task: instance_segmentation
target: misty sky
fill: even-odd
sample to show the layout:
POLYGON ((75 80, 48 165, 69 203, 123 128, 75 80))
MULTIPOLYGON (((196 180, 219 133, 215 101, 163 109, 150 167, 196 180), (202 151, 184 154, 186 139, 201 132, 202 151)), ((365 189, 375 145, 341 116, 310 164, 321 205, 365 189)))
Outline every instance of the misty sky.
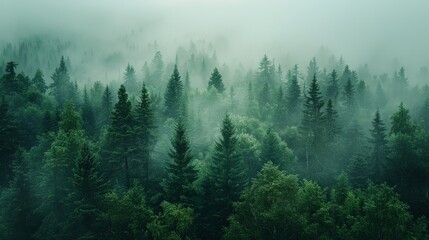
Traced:
POLYGON ((390 0, 331 0, 327 1, 313 0, 172 0, 123 0, 119 1, 107 0, 100 1, 90 0, 59 1, 50 0, 0 0, 0 40, 8 41, 34 34, 59 34, 85 39, 91 39, 98 44, 111 40, 134 29, 142 29, 141 41, 152 42, 156 40, 165 51, 173 51, 181 44, 186 44, 190 41, 204 39, 212 42, 219 46, 218 57, 233 60, 251 59, 256 63, 264 53, 273 56, 287 55, 299 62, 307 62, 322 45, 338 56, 342 55, 350 65, 369 63, 377 63, 381 66, 390 66, 395 60, 400 64, 415 71, 422 66, 429 66, 429 15, 429 0, 412 0, 408 1, 390 0))

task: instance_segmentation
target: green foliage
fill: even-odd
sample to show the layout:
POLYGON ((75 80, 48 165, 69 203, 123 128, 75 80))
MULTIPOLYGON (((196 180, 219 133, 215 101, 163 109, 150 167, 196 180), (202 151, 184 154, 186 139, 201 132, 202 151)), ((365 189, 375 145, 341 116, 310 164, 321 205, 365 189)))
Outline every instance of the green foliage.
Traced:
POLYGON ((214 87, 219 93, 223 93, 225 91, 225 87, 222 80, 222 76, 219 72, 217 68, 214 68, 213 73, 212 71, 211 76, 208 83, 208 89, 211 89, 209 88, 214 87))
POLYGON ((60 106, 63 106, 68 100, 72 100, 74 99, 73 95, 76 93, 74 91, 76 90, 74 86, 70 80, 70 77, 64 59, 64 57, 61 57, 60 65, 55 70, 55 71, 51 77, 53 81, 53 82, 50 86, 52 95, 53 95, 60 106))
POLYGON ((283 170, 290 170, 289 168, 291 164, 294 160, 294 155, 292 151, 287 147, 286 143, 282 141, 274 131, 270 127, 267 131, 264 139, 262 143, 261 152, 261 163, 263 164, 271 162, 278 167, 283 170))
POLYGON ((192 206, 194 197, 196 192, 194 186, 194 182, 197 178, 197 172, 192 163, 192 159, 193 157, 191 151, 190 143, 186 134, 186 130, 183 122, 180 118, 175 129, 175 134, 171 141, 172 147, 169 152, 169 155, 173 162, 168 163, 166 168, 167 174, 167 178, 164 183, 164 188, 167 201, 174 203, 179 203, 192 206))
POLYGON ((145 195, 142 187, 135 185, 122 195, 119 195, 114 192, 108 193, 106 196, 107 212, 103 213, 102 217, 106 224, 106 230, 104 233, 103 239, 113 239, 117 240, 136 239, 148 239, 148 231, 147 226, 151 221, 153 214, 146 204, 145 195))
POLYGON ((165 114, 167 117, 176 118, 179 116, 179 111, 181 103, 182 98, 183 86, 181 79, 181 77, 177 68, 176 64, 173 72, 168 83, 167 88, 164 99, 165 101, 165 114))
POLYGON ((159 215, 153 217, 152 221, 148 225, 147 227, 153 239, 158 240, 180 240, 191 239, 192 235, 192 229, 194 218, 194 210, 188 207, 184 207, 179 204, 173 204, 165 201, 161 203, 162 211, 159 215))
POLYGON ((374 118, 372 122, 372 129, 370 130, 371 136, 370 140, 369 140, 372 145, 371 164, 373 179, 376 182, 380 182, 384 173, 386 166, 386 153, 387 149, 386 148, 387 142, 385 133, 386 129, 385 125, 381 118, 380 112, 377 110, 374 118))
POLYGON ((125 70, 124 77, 124 82, 123 84, 125 87, 131 93, 129 94, 136 95, 138 92, 139 86, 137 82, 137 79, 134 67, 132 65, 128 64, 125 70))

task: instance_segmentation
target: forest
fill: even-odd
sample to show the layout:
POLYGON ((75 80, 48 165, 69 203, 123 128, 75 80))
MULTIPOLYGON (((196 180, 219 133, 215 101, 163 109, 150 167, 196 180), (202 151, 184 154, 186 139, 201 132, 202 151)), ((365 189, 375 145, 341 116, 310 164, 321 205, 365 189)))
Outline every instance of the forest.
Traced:
POLYGON ((227 240, 268 239, 374 240, 385 239, 429 239, 429 69, 406 57, 384 67, 381 58, 360 62, 356 58, 322 47, 308 55, 303 46, 301 54, 282 54, 287 42, 279 48, 262 44, 254 39, 255 49, 250 48, 236 56, 224 38, 202 39, 191 35, 176 43, 162 41, 167 35, 148 37, 144 26, 107 34, 114 37, 104 41, 98 34, 73 36, 72 31, 19 35, 0 38, 0 239, 14 240, 105 239, 120 240, 147 239, 160 240, 223 239, 227 240))

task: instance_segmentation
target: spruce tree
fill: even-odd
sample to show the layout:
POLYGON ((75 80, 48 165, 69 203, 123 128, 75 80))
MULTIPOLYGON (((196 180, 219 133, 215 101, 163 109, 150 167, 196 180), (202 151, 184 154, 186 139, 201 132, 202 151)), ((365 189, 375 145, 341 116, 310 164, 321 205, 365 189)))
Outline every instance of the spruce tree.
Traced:
POLYGON ((274 82, 275 66, 274 67, 271 61, 270 61, 266 55, 264 55, 260 62, 259 66, 258 75, 257 74, 258 80, 259 80, 257 85, 260 86, 258 87, 265 85, 263 84, 268 84, 268 85, 273 87, 274 86, 274 82))
POLYGON ((262 120, 267 120, 267 119, 271 112, 271 97, 270 88, 268 84, 269 83, 264 83, 263 87, 260 92, 258 100, 260 113, 260 116, 262 120))
POLYGON ((136 108, 136 118, 137 122, 136 129, 137 134, 139 143, 139 159, 141 162, 141 174, 142 178, 141 180, 147 187, 149 180, 150 155, 155 141, 154 139, 155 119, 152 102, 145 84, 143 84, 140 97, 140 101, 136 108))
POLYGON ((75 88, 70 80, 70 77, 64 59, 64 57, 61 57, 60 65, 55 70, 55 71, 51 77, 53 81, 53 82, 50 86, 52 92, 51 92, 57 101, 61 108, 68 100, 73 100, 72 89, 74 89, 75 88))
POLYGON ((385 132, 386 130, 385 125, 381 118, 379 110, 377 110, 374 118, 372 122, 372 128, 370 131, 371 137, 369 140, 372 145, 371 161, 371 165, 370 165, 372 169, 373 179, 376 182, 381 182, 384 173, 385 167, 386 161, 385 163, 386 153, 386 146, 387 142, 385 132))
POLYGON ((166 196, 166 200, 171 203, 178 203, 193 206, 193 198, 195 194, 194 182, 197 178, 197 172, 192 163, 192 157, 190 142, 187 136, 185 126, 181 118, 178 120, 175 130, 175 134, 171 141, 172 147, 169 152, 169 156, 173 161, 167 164, 167 178, 163 184, 166 196))
POLYGON ((336 138, 338 135, 340 128, 338 127, 337 112, 334 108, 333 104, 331 99, 329 99, 327 103, 326 110, 326 131, 325 129, 327 140, 332 143, 336 141, 336 138))
POLYGON ((0 104, 0 186, 4 186, 11 179, 12 171, 11 165, 13 161, 14 155, 18 149, 21 141, 19 126, 15 118, 11 115, 9 110, 9 106, 5 99, 3 98, 0 104))
POLYGON ((245 182, 244 169, 244 165, 237 149, 237 138, 235 134, 235 128, 229 115, 226 115, 222 123, 221 134, 220 140, 216 142, 211 162, 209 166, 208 180, 213 187, 205 190, 213 191, 213 198, 210 203, 206 204, 214 214, 211 220, 213 227, 218 230, 213 232, 218 234, 221 228, 226 225, 228 216, 232 213, 232 203, 238 200, 241 192, 243 190, 245 182))
POLYGON ((350 111, 353 108, 355 99, 355 91, 354 87, 350 78, 347 81, 346 85, 344 86, 344 90, 343 94, 346 108, 350 111))
POLYGON ((114 179, 121 185, 128 189, 131 187, 132 181, 131 170, 130 165, 135 155, 136 150, 135 127, 135 119, 132 112, 132 107, 125 88, 122 84, 118 91, 118 101, 115 105, 111 119, 111 124, 109 127, 105 142, 104 153, 104 159, 106 159, 108 163, 107 171, 109 179, 114 179))
POLYGON ((297 116, 300 109, 301 99, 301 89, 298 82, 298 76, 299 72, 298 65, 295 65, 293 69, 289 71, 288 77, 287 90, 286 99, 287 107, 288 111, 289 121, 291 124, 295 124, 297 121, 296 116, 297 116))
POLYGON ((261 164, 263 165, 269 162, 271 162, 278 167, 284 171, 292 161, 294 157, 291 151, 287 147, 287 146, 271 128, 269 128, 266 133, 262 142, 260 158, 261 160, 261 164))
POLYGON ((337 75, 337 73, 334 69, 330 75, 330 80, 329 84, 327 88, 326 95, 326 97, 334 100, 335 102, 338 96, 339 89, 337 75))
POLYGON ((92 104, 91 103, 88 96, 87 90, 88 89, 84 88, 83 102, 81 112, 81 114, 83 122, 83 127, 88 136, 93 137, 95 137, 96 133, 96 126, 94 113, 92 104))
POLYGON ((312 80, 314 77, 319 78, 320 72, 320 70, 316 60, 314 56, 309 63, 307 69, 307 76, 306 83, 311 84, 312 80))
POLYGON ((308 172, 310 168, 316 167, 315 164, 323 147, 325 138, 324 133, 324 128, 326 120, 326 117, 322 111, 324 104, 323 98, 319 89, 319 86, 317 82, 316 75, 314 75, 313 79, 310 86, 306 100, 304 104, 303 116, 301 124, 301 128, 303 136, 305 140, 306 156, 306 160, 305 167, 308 172), (310 162, 310 156, 313 159, 310 162))
POLYGON ((181 77, 177 68, 177 65, 175 65, 173 72, 168 83, 167 88, 164 99, 165 99, 165 114, 167 117, 176 118, 179 116, 180 111, 179 111, 181 103, 182 98, 183 86, 181 79, 181 77))
POLYGON ((45 93, 47 89, 46 82, 45 84, 44 76, 41 70, 39 69, 38 68, 34 76, 31 81, 33 85, 36 89, 42 93, 45 93))
POLYGON ((60 128, 53 141, 49 149, 45 154, 42 176, 40 195, 41 193, 42 202, 36 212, 44 216, 40 227, 35 236, 39 239, 53 239, 66 238, 66 230, 68 216, 71 211, 68 197, 72 190, 72 185, 71 181, 73 174, 72 170, 74 161, 78 156, 79 152, 84 141, 84 133, 81 126, 81 120, 79 114, 75 109, 73 103, 67 102, 61 115, 60 128))
POLYGON ((75 165, 73 169, 73 174, 72 183, 74 191, 70 195, 70 200, 73 210, 69 219, 68 229, 71 233, 69 237, 81 239, 95 239, 98 233, 97 222, 101 216, 103 198, 106 191, 106 185, 98 169, 98 162, 92 153, 87 143, 84 143, 81 149, 79 156, 75 161, 75 165))
POLYGON ((213 87, 218 91, 216 92, 222 93, 225 91, 225 87, 223 83, 222 76, 219 72, 217 68, 214 68, 213 73, 212 71, 211 76, 208 83, 208 88, 209 90, 212 86, 213 87))
POLYGON ((112 99, 113 99, 111 91, 107 85, 103 93, 103 95, 101 101, 101 126, 107 125, 110 124, 111 121, 110 120, 113 108, 113 104, 112 99))
POLYGON ((260 116, 259 110, 258 108, 258 104, 255 98, 254 92, 253 90, 253 86, 251 81, 249 81, 247 95, 247 106, 246 113, 248 117, 252 117, 259 118, 260 116))
POLYGON ((284 91, 283 91, 282 87, 279 87, 278 93, 276 99, 276 104, 274 112, 273 121, 274 125, 279 129, 281 129, 286 126, 287 110, 286 99, 284 95, 284 91))
POLYGON ((125 71, 124 76, 124 84, 123 84, 128 91, 132 94, 134 95, 135 94, 139 91, 136 90, 139 88, 137 83, 137 79, 134 67, 132 65, 128 64, 125 71))
POLYGON ((16 91, 16 75, 15 68, 16 68, 18 64, 12 61, 10 62, 8 62, 5 69, 5 73, 0 80, 1 80, 1 89, 3 89, 4 93, 9 94, 16 91))

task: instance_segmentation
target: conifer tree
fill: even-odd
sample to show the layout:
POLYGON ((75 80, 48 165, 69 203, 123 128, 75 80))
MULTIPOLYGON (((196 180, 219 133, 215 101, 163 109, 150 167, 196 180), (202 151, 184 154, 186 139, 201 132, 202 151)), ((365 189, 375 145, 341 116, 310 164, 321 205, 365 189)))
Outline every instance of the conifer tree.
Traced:
POLYGON ((284 95, 284 92, 281 86, 280 85, 279 90, 276 99, 276 104, 274 113, 274 117, 273 122, 275 126, 279 129, 280 129, 286 126, 287 110, 286 99, 284 95))
POLYGON ((330 79, 328 87, 326 93, 326 97, 331 99, 335 102, 338 96, 339 89, 337 75, 337 73, 334 69, 330 75, 330 79))
POLYGON ((272 64, 272 63, 268 58, 266 55, 264 55, 260 62, 259 66, 258 77, 259 80, 257 85, 260 86, 264 86, 264 84, 268 84, 268 85, 273 87, 274 81, 275 68, 272 64))
POLYGON ((137 79, 134 67, 132 65, 128 64, 125 71, 124 76, 124 84, 123 84, 125 87, 130 93, 131 94, 135 94, 139 91, 137 89, 139 88, 137 83, 137 79))
POLYGON ((101 101, 101 126, 103 126, 111 123, 110 118, 112 113, 113 107, 112 99, 113 99, 111 91, 107 85, 103 93, 103 95, 101 101))
POLYGON ((268 83, 264 83, 263 87, 260 92, 258 100, 261 119, 263 120, 267 120, 268 116, 271 112, 271 98, 270 89, 268 83))
POLYGON ((319 78, 320 72, 320 70, 316 60, 314 56, 309 63, 307 69, 307 76, 306 83, 311 84, 313 77, 319 78))
POLYGON ((420 115, 421 118, 423 122, 423 125, 427 133, 429 134, 429 97, 426 97, 426 99, 421 110, 420 115))
POLYGON ((348 110, 350 110, 353 108, 355 99, 355 91, 354 87, 350 78, 347 81, 346 85, 344 87, 344 94, 343 92, 345 104, 348 110))
POLYGON ((247 107, 246 112, 247 116, 252 117, 259 118, 260 116, 259 110, 258 108, 258 104, 255 98, 254 92, 253 90, 253 86, 251 81, 249 81, 248 89, 247 94, 247 107))
POLYGON ((293 154, 287 147, 287 146, 277 135, 270 127, 267 131, 265 136, 262 142, 260 158, 261 160, 261 164, 263 165, 269 162, 271 162, 275 165, 279 167, 280 169, 284 170, 290 165, 294 158, 293 154))
POLYGON ((377 110, 374 118, 372 122, 372 128, 370 131, 371 137, 369 141, 372 145, 371 164, 373 179, 376 182, 380 182, 382 179, 384 173, 382 172, 385 170, 386 146, 387 142, 385 132, 386 130, 385 125, 381 118, 379 110, 377 110))
POLYGON ((152 103, 150 96, 145 84, 143 84, 140 97, 140 101, 136 108, 136 118, 137 122, 136 129, 137 135, 139 142, 139 159, 141 162, 141 171, 142 181, 147 187, 149 180, 150 155, 155 142, 154 137, 155 121, 152 103))
POLYGON ((325 129, 327 140, 331 142, 335 142, 339 132, 340 128, 338 127, 337 112, 334 108, 333 104, 331 99, 329 99, 327 103, 326 110, 326 131, 325 129))
POLYGON ((245 183, 244 168, 241 158, 237 149, 237 138, 235 134, 235 128, 231 120, 229 115, 226 115, 223 121, 221 131, 221 136, 220 141, 216 142, 212 160, 209 166, 208 181, 212 188, 203 190, 208 191, 213 191, 213 198, 210 202, 205 204, 214 213, 211 219, 212 227, 216 228, 215 234, 219 234, 221 227, 226 225, 227 221, 227 217, 232 213, 232 203, 238 200, 240 193, 243 189, 245 183))
POLYGON ((307 171, 315 165, 313 157, 313 162, 310 162, 310 156, 317 158, 324 145, 324 128, 326 120, 326 117, 322 111, 324 104, 323 98, 319 89, 319 86, 317 82, 316 75, 314 75, 313 79, 310 86, 306 100, 304 104, 303 116, 301 126, 302 133, 306 143, 306 163, 305 163, 307 171))
POLYGON ((295 65, 293 69, 289 71, 288 78, 287 89, 286 100, 288 112, 288 115, 290 119, 290 123, 295 124, 297 120, 295 116, 297 116, 300 109, 301 99, 301 89, 298 82, 298 76, 299 72, 298 65, 295 65))
POLYGON ((222 76, 219 72, 217 68, 214 68, 213 72, 211 74, 210 80, 209 80, 208 84, 208 88, 209 90, 212 86, 213 87, 218 91, 216 92, 222 93, 225 91, 225 87, 223 83, 222 76))
POLYGON ((99 172, 98 166, 98 162, 92 153, 87 143, 84 143, 81 149, 79 156, 75 161, 75 165, 73 169, 73 174, 72 183, 74 191, 70 195, 70 200, 73 210, 70 217, 68 226, 71 238, 88 239, 95 239, 98 234, 99 229, 97 229, 97 221, 101 216, 101 210, 103 198, 106 191, 106 185, 99 172))
POLYGON ((0 104, 0 186, 5 186, 10 179, 12 170, 11 167, 15 154, 19 147, 21 140, 19 128, 18 124, 15 118, 10 113, 9 106, 3 96, 3 98, 0 104))
POLYGON ((178 117, 180 112, 179 113, 180 103, 182 98, 183 86, 181 79, 181 77, 177 68, 177 65, 175 65, 173 72, 168 83, 167 88, 164 99, 165 99, 165 114, 167 117, 176 118, 178 117))
POLYGON ((83 127, 88 136, 93 137, 95 137, 96 131, 96 126, 94 113, 93 108, 88 96, 87 90, 88 89, 84 88, 84 91, 82 109, 81 114, 83 122, 83 127))
POLYGON ((16 68, 18 64, 12 61, 10 62, 8 62, 5 69, 5 73, 0 80, 1 80, 1 87, 5 93, 9 94, 9 93, 17 91, 16 90, 16 75, 15 68, 16 68))
POLYGON ((192 163, 192 156, 190 143, 186 133, 185 125, 180 118, 175 129, 175 134, 171 141, 172 147, 169 152, 169 155, 172 160, 167 166, 167 178, 164 183, 164 188, 166 195, 166 200, 171 203, 178 203, 188 205, 193 205, 193 198, 195 194, 194 182, 197 178, 197 172, 192 163))
POLYGON ((118 91, 118 101, 115 105, 114 109, 112 113, 111 124, 108 129, 108 132, 106 137, 104 159, 108 160, 108 177, 117 181, 121 185, 128 189, 131 188, 132 180, 130 164, 134 157, 136 151, 135 130, 134 132, 135 120, 132 111, 132 107, 125 88, 122 84, 118 91))
POLYGON ((32 81, 32 83, 36 88, 36 89, 42 93, 45 93, 47 89, 46 82, 45 84, 44 76, 41 70, 39 69, 38 68, 34 76, 31 81, 32 81))
POLYGON ((60 106, 61 107, 69 100, 73 100, 72 90, 75 88, 70 80, 70 77, 64 59, 64 57, 61 57, 61 59, 59 67, 55 69, 55 71, 51 77, 53 81, 53 82, 50 86, 51 90, 52 88, 52 93, 55 98, 60 106))

